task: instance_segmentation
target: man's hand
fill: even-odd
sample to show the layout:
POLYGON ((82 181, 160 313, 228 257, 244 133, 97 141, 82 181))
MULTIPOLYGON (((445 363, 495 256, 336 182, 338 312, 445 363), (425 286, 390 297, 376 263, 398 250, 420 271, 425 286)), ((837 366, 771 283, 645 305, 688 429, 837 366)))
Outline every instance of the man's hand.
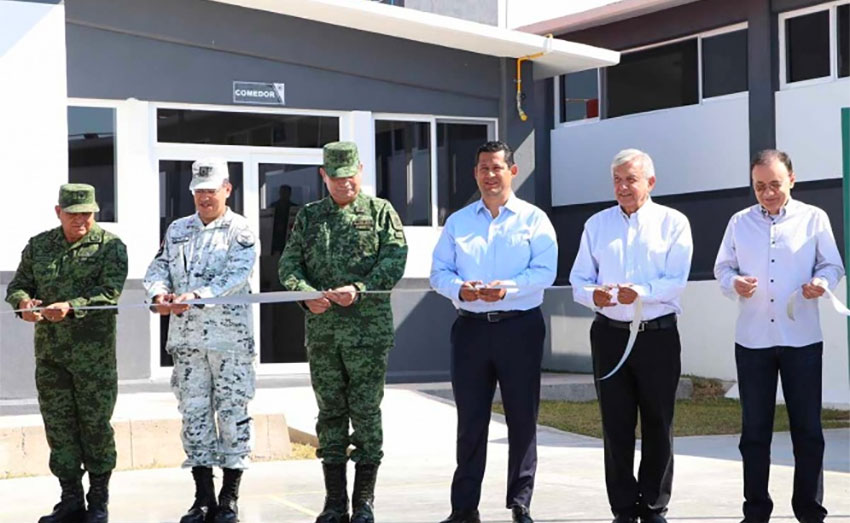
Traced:
POLYGON ((610 287, 596 288, 593 293, 593 301, 596 306, 600 308, 608 307, 612 307, 616 305, 616 303, 613 303, 613 295, 610 287))
POLYGON ((479 296, 479 291, 478 287, 484 283, 480 281, 466 281, 461 285, 460 292, 460 297, 461 301, 466 302, 472 302, 478 300, 479 296))
POLYGON ((638 297, 638 293, 632 288, 631 284, 622 284, 617 286, 618 289, 617 298, 618 303, 625 305, 629 305, 633 303, 638 297))
POLYGON ((347 307, 354 303, 357 297, 357 288, 351 284, 324 292, 324 297, 342 307, 347 307))
POLYGON ((802 294, 805 299, 815 299, 824 295, 828 284, 824 279, 815 277, 809 283, 802 285, 802 294))
POLYGON ((175 297, 174 297, 172 301, 170 306, 171 312, 178 315, 182 314, 188 310, 191 306, 191 305, 183 303, 184 301, 196 299, 198 297, 193 293, 184 293, 180 295, 175 297))
POLYGON ((63 321, 72 308, 69 302, 58 302, 47 306, 42 312, 42 315, 53 323, 63 321))
POLYGON ((324 297, 304 301, 305 304, 312 313, 318 315, 323 313, 327 311, 330 307, 331 303, 329 299, 324 297))
POLYGON ((478 289, 478 297, 485 302, 495 302, 503 299, 506 294, 507 290, 503 288, 492 288, 502 284, 500 280, 495 280, 485 286, 478 289))
POLYGON ((153 307, 156 313, 165 316, 171 314, 171 303, 175 296, 169 293, 170 294, 160 294, 156 295, 153 299, 153 307))
POLYGON ((756 277, 746 276, 737 276, 734 280, 734 289, 739 296, 746 299, 752 297, 756 290, 758 285, 758 281, 756 277))
MULTIPOLYGON (((42 319, 42 315, 40 311, 23 311, 21 314, 23 320, 34 323, 39 321, 42 319)), ((43 301, 34 299, 24 299, 19 302, 16 309, 27 309, 39 307, 43 301)))

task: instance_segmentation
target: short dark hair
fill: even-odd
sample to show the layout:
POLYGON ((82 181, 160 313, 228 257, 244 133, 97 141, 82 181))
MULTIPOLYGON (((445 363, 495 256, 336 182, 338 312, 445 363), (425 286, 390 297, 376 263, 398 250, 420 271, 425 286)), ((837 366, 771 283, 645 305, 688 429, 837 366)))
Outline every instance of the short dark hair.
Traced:
POLYGON ((476 152, 475 163, 477 164, 481 153, 496 153, 500 151, 504 151, 504 157, 508 167, 512 167, 514 164, 513 151, 507 144, 501 141, 489 141, 479 146, 476 152))
POLYGON ((779 161, 784 165, 789 173, 793 173, 793 169, 791 160, 787 153, 779 150, 771 149, 765 149, 756 153, 751 160, 750 171, 752 172, 753 168, 757 166, 765 166, 769 165, 774 161, 779 161))

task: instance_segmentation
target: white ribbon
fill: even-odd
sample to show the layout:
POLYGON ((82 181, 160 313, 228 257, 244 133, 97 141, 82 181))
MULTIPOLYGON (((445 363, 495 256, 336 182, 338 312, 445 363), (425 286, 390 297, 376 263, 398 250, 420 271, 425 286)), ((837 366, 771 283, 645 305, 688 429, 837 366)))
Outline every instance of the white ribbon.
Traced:
MULTIPOLYGON (((615 367, 609 373, 598 379, 601 381, 608 379, 616 373, 624 364, 628 358, 632 350, 638 334, 640 330, 640 326, 642 321, 642 304, 639 294, 634 303, 634 315, 629 327, 630 334, 623 355, 615 367)), ((610 287, 602 285, 589 285, 584 287, 584 291, 592 292, 598 290, 611 291, 610 287)))
MULTIPOLYGON (((834 294, 831 290, 824 286, 825 294, 829 299, 834 310, 839 314, 850 317, 850 311, 834 294)), ((795 303, 800 295, 801 291, 798 289, 790 295, 786 305, 786 312, 789 318, 793 321, 795 321, 794 310, 795 303)))
MULTIPOLYGON (((279 303, 295 302, 320 298, 325 294, 320 291, 275 291, 271 292, 232 295, 186 300, 180 303, 188 305, 233 305, 279 303)), ((118 305, 90 305, 79 307, 73 307, 74 310, 111 310, 135 308, 148 308, 154 305, 153 303, 125 303, 118 305)), ((357 291, 358 294, 388 294, 394 292, 431 292, 433 289, 417 289, 401 288, 403 289, 357 291)), ((0 310, 0 314, 7 313, 15 313, 28 311, 33 312, 43 311, 48 307, 34 307, 26 309, 0 310)))

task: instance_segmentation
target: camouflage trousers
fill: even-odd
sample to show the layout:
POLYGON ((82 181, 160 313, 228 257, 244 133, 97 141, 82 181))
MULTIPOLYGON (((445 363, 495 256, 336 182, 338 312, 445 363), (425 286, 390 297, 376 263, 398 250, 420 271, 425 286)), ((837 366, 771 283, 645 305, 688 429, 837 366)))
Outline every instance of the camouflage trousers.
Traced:
POLYGON ((248 402, 254 397, 255 387, 254 354, 237 353, 199 349, 177 349, 172 354, 174 365, 170 386, 178 400, 178 408, 182 415, 182 444, 187 457, 182 467, 202 466, 241 469, 247 468, 252 445, 252 420, 248 414, 248 402))
POLYGON ((383 437, 380 405, 383 397, 389 347, 383 346, 310 346, 308 352, 312 385, 319 409, 319 414, 316 427, 319 444, 317 455, 327 464, 345 463, 348 459, 347 450, 351 443, 354 447, 350 456, 353 462, 371 464, 380 464, 383 454, 382 447, 383 437), (353 431, 349 434, 349 421, 353 431))
POLYGON ((65 351, 52 351, 63 356, 59 360, 52 358, 37 358, 35 376, 39 405, 50 450, 49 466, 52 473, 61 479, 77 479, 83 475, 82 467, 91 474, 104 474, 114 469, 116 462, 116 452, 113 429, 110 423, 117 396, 117 373, 114 349, 98 346, 96 351, 84 351, 70 345, 65 351))

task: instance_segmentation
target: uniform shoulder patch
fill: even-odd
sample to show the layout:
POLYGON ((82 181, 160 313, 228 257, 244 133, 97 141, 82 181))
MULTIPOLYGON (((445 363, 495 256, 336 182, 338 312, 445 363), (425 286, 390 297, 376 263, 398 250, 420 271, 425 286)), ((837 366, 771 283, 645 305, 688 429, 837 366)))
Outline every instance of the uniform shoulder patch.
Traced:
POLYGON ((403 225, 398 214, 394 212, 390 212, 390 216, 392 225, 394 229, 398 231, 403 230, 403 225))
POLYGON ((250 229, 246 228, 239 231, 236 237, 236 241, 243 247, 247 248, 252 247, 255 243, 255 237, 253 233, 250 229))

